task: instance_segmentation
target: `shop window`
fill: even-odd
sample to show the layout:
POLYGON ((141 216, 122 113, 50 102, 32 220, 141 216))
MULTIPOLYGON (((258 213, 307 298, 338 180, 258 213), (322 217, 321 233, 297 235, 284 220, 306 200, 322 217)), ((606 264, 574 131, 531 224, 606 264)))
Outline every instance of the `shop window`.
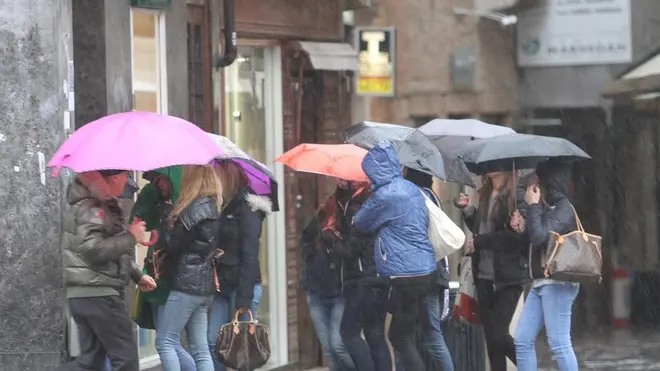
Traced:
POLYGON ((188 43, 187 49, 188 55, 188 80, 189 102, 189 117, 190 121, 207 131, 213 132, 212 80, 211 51, 209 28, 209 17, 208 6, 206 2, 188 3, 188 23, 187 27, 188 43))

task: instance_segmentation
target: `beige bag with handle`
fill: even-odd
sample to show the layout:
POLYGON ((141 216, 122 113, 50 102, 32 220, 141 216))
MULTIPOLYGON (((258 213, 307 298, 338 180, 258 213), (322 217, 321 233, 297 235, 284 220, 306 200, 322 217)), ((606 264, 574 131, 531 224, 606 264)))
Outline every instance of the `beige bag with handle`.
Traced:
POLYGON ((602 279, 602 263, 601 236, 590 234, 585 232, 581 222, 573 206, 571 205, 576 218, 577 230, 563 235, 555 232, 550 232, 550 237, 548 243, 547 258, 544 271, 545 277, 557 280, 578 283, 601 283, 602 279))

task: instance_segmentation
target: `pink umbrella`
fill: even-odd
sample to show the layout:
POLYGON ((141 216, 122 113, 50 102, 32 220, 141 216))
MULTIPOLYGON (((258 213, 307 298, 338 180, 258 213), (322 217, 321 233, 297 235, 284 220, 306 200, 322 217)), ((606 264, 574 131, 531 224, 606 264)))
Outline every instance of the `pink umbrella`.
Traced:
POLYGON ((76 172, 110 169, 145 171, 175 165, 184 165, 207 164, 215 158, 225 155, 222 149, 201 129, 192 123, 180 118, 150 112, 132 111, 107 116, 87 124, 73 133, 60 147, 50 160, 47 166, 58 168, 67 167, 76 172))

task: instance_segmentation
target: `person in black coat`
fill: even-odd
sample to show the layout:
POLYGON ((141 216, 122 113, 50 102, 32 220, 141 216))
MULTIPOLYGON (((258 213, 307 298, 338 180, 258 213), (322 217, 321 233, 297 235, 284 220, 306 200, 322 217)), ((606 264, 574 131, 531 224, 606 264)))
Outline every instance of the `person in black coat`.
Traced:
MULTIPOLYGON (((450 371, 454 370, 453 362, 445 340, 441 325, 443 320, 445 320, 449 313, 449 269, 448 260, 446 257, 437 262, 436 289, 430 294, 425 297, 424 301, 425 305, 422 309, 420 325, 421 337, 424 347, 429 354, 432 365, 427 365, 427 369, 450 371)), ((438 207, 443 208, 440 201, 432 188, 433 184, 433 177, 427 174, 411 168, 405 168, 404 173, 406 179, 416 184, 438 207)))
POLYGON ((578 371, 579 365, 571 342, 571 326, 572 306, 579 292, 579 284, 550 279, 544 276, 544 266, 548 257, 548 239, 552 231, 563 235, 577 229, 576 213, 569 199, 570 166, 554 160, 538 164, 536 172, 538 182, 531 181, 528 185, 524 197, 524 207, 511 218, 510 224, 513 229, 521 232, 527 238, 530 248, 528 257, 530 265, 529 273, 534 280, 524 305, 516 331, 515 341, 518 369, 522 371, 536 370, 537 364, 535 349, 536 339, 541 329, 545 327, 550 347, 556 358, 559 371, 578 371))
POLYGON ((525 284, 531 280, 528 273, 527 246, 525 239, 510 227, 509 219, 515 208, 515 199, 512 194, 511 183, 513 179, 511 172, 500 171, 484 174, 484 185, 479 191, 479 201, 478 208, 469 205, 469 198, 462 194, 457 206, 463 209, 466 224, 475 237, 467 243, 468 251, 472 251, 473 270, 479 306, 479 313, 484 329, 491 367, 493 371, 505 371, 507 367, 506 357, 516 363, 515 348, 513 338, 509 332, 509 327, 525 284))
MULTIPOLYGON (((345 196, 348 192, 349 183, 344 180, 338 180, 338 185, 334 192, 318 209, 313 218, 303 230, 301 238, 301 259, 302 263, 301 282, 301 287, 306 293, 310 315, 330 371, 355 371, 354 363, 340 334, 340 325, 345 312, 346 302, 342 294, 342 281, 346 272, 343 257, 347 253, 343 246, 339 245, 343 221, 337 218, 337 214, 343 214, 340 209, 348 207, 345 196)), ((354 273, 348 272, 351 280, 354 273)))
POLYGON ((222 186, 213 168, 209 166, 184 166, 181 187, 178 198, 167 221, 167 226, 163 228, 165 232, 158 248, 166 254, 171 265, 164 270, 162 278, 171 284, 172 290, 169 295, 162 316, 158 317, 156 345, 164 370, 179 369, 179 361, 175 348, 179 341, 181 331, 186 328, 190 350, 198 370, 209 371, 214 370, 207 342, 208 304, 217 288, 215 280, 213 259, 219 244, 218 234, 220 223, 220 209, 222 202, 222 186))
POLYGON ((346 302, 340 326, 340 335, 358 371, 388 370, 392 368, 388 345, 385 339, 385 305, 387 297, 387 284, 378 282, 376 275, 376 267, 374 251, 374 243, 375 235, 361 233, 353 227, 352 220, 355 214, 371 194, 368 183, 340 181, 335 193, 336 206, 334 210, 335 229, 324 231, 326 241, 330 241, 331 249, 341 257, 341 284, 343 296, 346 302))
POLYGON ((248 310, 256 317, 262 292, 259 254, 263 220, 272 210, 271 203, 268 198, 256 195, 249 186, 249 180, 241 166, 230 160, 223 160, 216 165, 216 170, 223 185, 223 195, 224 201, 220 219, 220 225, 218 233, 218 249, 215 255, 215 266, 219 285, 219 289, 214 297, 209 320, 208 345, 213 357, 215 371, 225 371, 225 366, 217 360, 214 350, 218 339, 218 332, 221 326, 230 322, 236 311, 240 311, 242 320, 248 319, 248 310))

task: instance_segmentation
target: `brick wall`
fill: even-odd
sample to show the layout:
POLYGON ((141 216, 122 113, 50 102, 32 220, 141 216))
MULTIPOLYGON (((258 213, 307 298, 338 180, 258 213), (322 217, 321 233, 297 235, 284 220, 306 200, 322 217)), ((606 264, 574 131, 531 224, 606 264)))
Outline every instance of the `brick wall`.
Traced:
MULTIPOLYGON (((287 150, 302 142, 341 143, 340 131, 350 125, 350 80, 346 79, 343 73, 326 71, 312 71, 307 60, 299 51, 295 45, 287 45, 283 51, 284 148, 287 150), (303 67, 302 81, 300 71, 301 63, 303 67), (303 95, 299 101, 301 91, 303 95)), ((299 288, 299 274, 300 270, 299 247, 300 232, 311 217, 319 204, 332 191, 333 183, 330 179, 314 175, 298 173, 285 170, 286 204, 286 243, 289 358, 291 362, 306 367, 318 366, 320 349, 316 340, 303 293, 299 288)))
POLYGON ((422 0, 378 0, 376 8, 355 11, 356 25, 393 26, 396 31, 396 98, 373 98, 371 108, 372 120, 396 123, 409 123, 416 117, 445 117, 449 115, 462 114, 478 117, 484 114, 506 114, 508 119, 518 111, 517 84, 518 80, 515 61, 514 29, 502 27, 494 21, 472 16, 458 17, 453 14, 453 7, 474 8, 473 0, 434 1, 422 0), (476 60, 474 87, 471 91, 457 91, 452 86, 450 62, 453 50, 458 47, 474 47, 476 60))

